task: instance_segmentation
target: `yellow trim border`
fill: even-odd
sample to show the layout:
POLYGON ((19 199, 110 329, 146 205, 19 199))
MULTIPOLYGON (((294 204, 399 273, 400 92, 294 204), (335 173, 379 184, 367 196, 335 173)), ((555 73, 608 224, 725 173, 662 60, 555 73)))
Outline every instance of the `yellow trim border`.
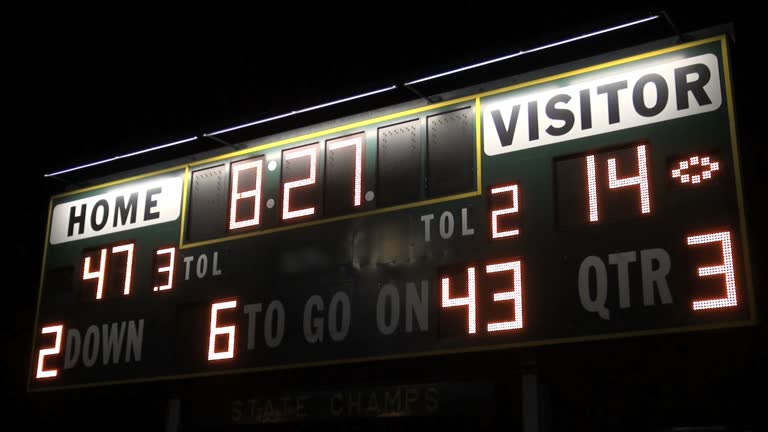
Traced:
MULTIPOLYGON (((345 220, 386 213, 458 200, 482 195, 482 145, 480 132, 481 124, 481 116, 477 111, 480 105, 480 97, 467 97, 432 105, 389 115, 335 128, 298 137, 290 138, 261 146, 243 150, 192 163, 186 166, 187 172, 185 176, 184 192, 180 231, 179 250, 204 246, 264 235, 345 220), (187 182, 191 180, 188 168, 237 157, 291 143, 302 142, 329 135, 334 135, 352 128, 357 129, 361 126, 365 126, 388 120, 394 120, 412 116, 412 114, 431 110, 435 108, 460 104, 473 99, 475 111, 476 147, 476 170, 477 175, 475 191, 435 198, 399 205, 380 208, 363 212, 358 212, 334 217, 320 218, 306 222, 235 234, 197 242, 186 243, 184 239, 187 226, 187 217, 186 206, 188 186, 187 182)), ((459 109, 469 108, 470 105, 456 108, 459 109)), ((325 139, 336 139, 337 137, 325 139)))
POLYGON ((475 100, 478 109, 480 98, 569 77, 628 63, 717 41, 725 44, 725 34, 683 44, 657 50, 562 73, 471 95, 382 116, 281 140, 274 142, 196 161, 105 183, 54 195, 52 199, 59 198, 119 184, 180 169, 189 168, 268 149, 278 146, 311 139, 394 119, 469 101, 475 100))
POLYGON ((32 343, 30 352, 29 369, 29 375, 27 385, 27 390, 31 391, 30 386, 32 381, 33 373, 35 373, 35 348, 37 345, 37 339, 40 307, 42 302, 42 291, 47 260, 47 248, 50 231, 53 208, 53 200, 49 200, 48 220, 45 237, 44 241, 45 245, 40 272, 39 285, 33 331, 32 336, 32 343))
POLYGON ((50 200, 41 272, 29 373, 27 392, 43 392, 70 389, 78 389, 120 384, 152 382, 279 370, 420 357, 429 357, 450 354, 593 341, 642 336, 682 333, 694 331, 734 328, 755 325, 757 319, 744 204, 741 167, 739 157, 727 41, 726 34, 657 50, 485 92, 307 134, 210 158, 56 195, 50 200), (191 373, 70 385, 32 388, 37 330, 54 199, 111 186, 169 172, 184 169, 184 181, 182 205, 182 222, 180 228, 180 250, 185 227, 183 219, 187 209, 187 197, 192 167, 265 150, 274 147, 336 133, 469 101, 474 101, 476 115, 477 177, 477 191, 365 212, 314 221, 206 241, 186 244, 183 248, 189 248, 303 227, 411 208, 476 196, 482 193, 481 179, 482 136, 481 98, 497 94, 624 64, 713 42, 721 43, 724 79, 735 177, 744 270, 750 304, 749 319, 745 320, 689 326, 633 331, 576 337, 569 337, 510 343, 377 356, 349 358, 324 361, 306 362, 208 372, 191 373))
POLYGON ((736 124, 730 70, 730 62, 726 36, 720 36, 726 96, 730 129, 731 150, 733 161, 737 203, 739 218, 740 232, 745 276, 750 304, 750 318, 753 324, 757 324, 757 317, 756 302, 754 290, 751 263, 747 225, 743 193, 742 176, 739 152, 737 142, 736 124))
POLYGON ((183 190, 181 210, 181 218, 179 230, 179 250, 183 244, 186 230, 186 216, 188 203, 189 185, 191 178, 191 174, 189 166, 185 166, 185 170, 183 178, 183 190))

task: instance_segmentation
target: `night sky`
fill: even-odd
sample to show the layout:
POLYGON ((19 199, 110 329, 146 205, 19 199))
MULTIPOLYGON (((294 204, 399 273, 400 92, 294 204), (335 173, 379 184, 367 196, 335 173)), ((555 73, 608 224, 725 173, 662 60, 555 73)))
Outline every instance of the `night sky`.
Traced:
MULTIPOLYGON (((6 85, 13 97, 11 122, 4 125, 16 133, 6 137, 6 159, 15 178, 4 183, 13 192, 5 220, 12 232, 13 248, 5 267, 15 276, 4 288, 9 295, 5 316, 3 368, 7 374, 2 388, 22 422, 46 422, 34 417, 38 411, 25 389, 48 199, 70 184, 222 146, 208 139, 53 179, 43 179, 43 174, 357 94, 644 17, 660 9, 622 6, 589 10, 584 5, 560 8, 549 5, 519 9, 478 3, 459 8, 445 4, 431 8, 368 2, 358 10, 345 10, 348 20, 331 15, 323 2, 315 6, 287 5, 268 12, 255 3, 251 12, 231 10, 224 14, 201 12, 199 16, 161 15, 152 10, 68 10, 29 11, 27 27, 9 39, 6 85)), ((768 218, 757 203, 759 171, 768 167, 764 141, 757 136, 763 112, 756 109, 764 79, 756 65, 764 48, 758 44, 761 29, 750 20, 750 11, 676 7, 666 9, 682 33, 732 21, 735 25, 734 71, 738 124, 747 179, 746 192, 754 251, 764 244, 765 229, 754 222, 768 218)), ((426 96, 674 35, 674 31, 664 19, 640 26, 431 82, 417 88, 426 96)), ((414 95, 403 88, 386 94, 252 128, 223 138, 238 142, 414 99, 414 95)), ((755 268, 766 262, 765 252, 754 252, 755 268)), ((757 288, 765 277, 764 268, 754 276, 757 288)))

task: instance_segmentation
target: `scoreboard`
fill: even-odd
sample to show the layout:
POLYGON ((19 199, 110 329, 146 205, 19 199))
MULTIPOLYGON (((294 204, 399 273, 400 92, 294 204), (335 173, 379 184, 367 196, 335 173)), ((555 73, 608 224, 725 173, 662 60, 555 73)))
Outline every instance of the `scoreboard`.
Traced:
POLYGON ((303 134, 219 156, 54 196, 51 200, 30 369, 29 390, 44 390, 421 356, 748 325, 756 322, 743 203, 726 36, 718 36, 464 97, 303 134))

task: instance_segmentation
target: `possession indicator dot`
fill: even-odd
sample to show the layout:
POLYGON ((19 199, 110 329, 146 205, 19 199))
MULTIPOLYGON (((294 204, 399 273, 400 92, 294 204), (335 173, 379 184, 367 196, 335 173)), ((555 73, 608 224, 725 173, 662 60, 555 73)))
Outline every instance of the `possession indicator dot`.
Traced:
POLYGON ((677 162, 671 170, 670 174, 672 179, 678 182, 682 185, 697 185, 713 178, 713 174, 720 170, 720 164, 710 155, 704 156, 694 155, 677 162))

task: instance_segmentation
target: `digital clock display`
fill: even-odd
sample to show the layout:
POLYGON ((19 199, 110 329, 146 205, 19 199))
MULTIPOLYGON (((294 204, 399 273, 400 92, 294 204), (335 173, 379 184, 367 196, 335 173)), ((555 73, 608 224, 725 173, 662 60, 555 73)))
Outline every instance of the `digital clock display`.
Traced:
POLYGON ((245 150, 52 197, 30 376, 31 391, 405 357, 514 347, 754 324, 755 317, 736 141, 726 38, 715 37, 490 91, 272 142, 253 142, 245 150))

